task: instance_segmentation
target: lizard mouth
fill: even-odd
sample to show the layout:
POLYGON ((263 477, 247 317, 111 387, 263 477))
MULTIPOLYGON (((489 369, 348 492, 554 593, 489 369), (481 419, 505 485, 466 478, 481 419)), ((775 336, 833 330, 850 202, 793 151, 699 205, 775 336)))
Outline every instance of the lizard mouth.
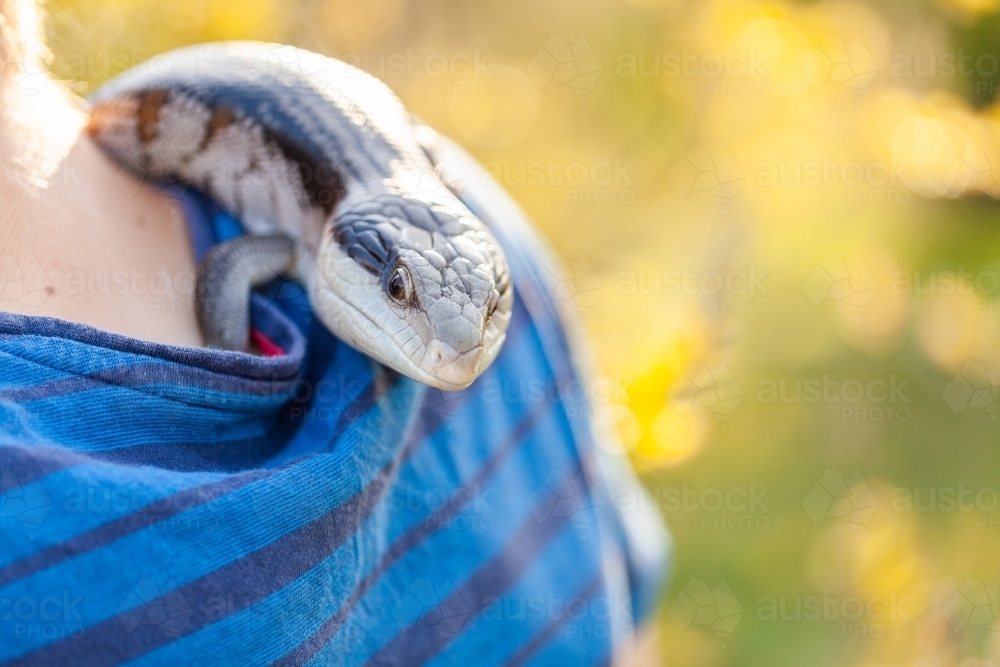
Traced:
POLYGON ((331 332, 347 344, 379 362, 405 375, 430 386, 449 391, 464 389, 476 379, 484 358, 485 348, 481 345, 464 354, 459 354, 446 343, 434 340, 425 346, 418 345, 406 351, 406 344, 401 344, 373 319, 372 315, 356 307, 340 295, 326 280, 322 274, 318 274, 317 292, 320 299, 328 304, 327 308, 317 307, 317 314, 331 332), (346 318, 344 313, 352 313, 346 318))
POLYGON ((434 340, 427 343, 425 357, 432 365, 432 374, 452 386, 463 388, 469 385, 479 374, 485 354, 485 347, 481 345, 463 354, 458 353, 453 347, 439 340, 434 340))

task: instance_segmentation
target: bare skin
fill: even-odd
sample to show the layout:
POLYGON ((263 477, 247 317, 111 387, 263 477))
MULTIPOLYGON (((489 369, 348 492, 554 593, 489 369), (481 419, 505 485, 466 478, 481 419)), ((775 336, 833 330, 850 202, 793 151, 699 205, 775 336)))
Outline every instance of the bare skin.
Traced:
POLYGON ((28 165, 28 171, 37 168, 51 173, 40 186, 12 165, 26 161, 0 153, 4 178, 0 179, 0 311, 54 317, 153 342, 190 346, 203 346, 193 307, 195 265, 182 212, 173 200, 133 179, 110 162, 81 130, 87 117, 68 103, 64 109, 48 107, 45 116, 59 118, 58 124, 46 123, 45 127, 77 127, 64 138, 32 135, 28 141, 47 147, 47 156, 64 154, 53 171, 50 156, 48 169, 28 165))

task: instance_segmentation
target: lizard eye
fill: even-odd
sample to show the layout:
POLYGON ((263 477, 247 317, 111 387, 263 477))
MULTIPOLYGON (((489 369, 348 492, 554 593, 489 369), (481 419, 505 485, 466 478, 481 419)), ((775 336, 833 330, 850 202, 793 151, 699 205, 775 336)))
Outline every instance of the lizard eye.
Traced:
POLYGON ((390 297, 396 302, 401 305, 408 305, 411 303, 413 294, 412 281, 408 270, 402 266, 397 266, 391 274, 387 283, 387 291, 390 297))

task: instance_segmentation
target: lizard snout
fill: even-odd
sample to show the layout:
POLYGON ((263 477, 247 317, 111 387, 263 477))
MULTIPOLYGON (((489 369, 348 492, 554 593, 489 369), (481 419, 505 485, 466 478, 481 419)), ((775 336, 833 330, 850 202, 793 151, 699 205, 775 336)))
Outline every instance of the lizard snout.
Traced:
POLYGON ((439 340, 433 340, 427 346, 427 359, 432 367, 431 373, 444 383, 453 386, 449 388, 459 389, 468 386, 476 377, 480 370, 484 356, 484 346, 479 345, 464 353, 459 352, 449 344, 439 340))

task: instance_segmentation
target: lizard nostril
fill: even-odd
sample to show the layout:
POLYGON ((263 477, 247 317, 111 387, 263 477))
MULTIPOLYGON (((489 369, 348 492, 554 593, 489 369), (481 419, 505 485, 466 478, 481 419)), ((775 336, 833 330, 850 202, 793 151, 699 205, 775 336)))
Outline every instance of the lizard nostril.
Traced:
POLYGON ((443 360, 443 355, 439 346, 433 346, 428 349, 428 353, 431 361, 435 366, 440 365, 443 360))
POLYGON ((457 350, 449 344, 439 339, 434 339, 428 343, 425 349, 426 358, 432 367, 439 370, 452 364, 462 356, 457 350))
POLYGON ((447 343, 435 338, 425 348, 425 358, 429 367, 428 371, 445 384, 442 388, 456 389, 468 386, 475 378, 479 372, 484 353, 484 349, 481 345, 464 353, 460 353, 447 343))

